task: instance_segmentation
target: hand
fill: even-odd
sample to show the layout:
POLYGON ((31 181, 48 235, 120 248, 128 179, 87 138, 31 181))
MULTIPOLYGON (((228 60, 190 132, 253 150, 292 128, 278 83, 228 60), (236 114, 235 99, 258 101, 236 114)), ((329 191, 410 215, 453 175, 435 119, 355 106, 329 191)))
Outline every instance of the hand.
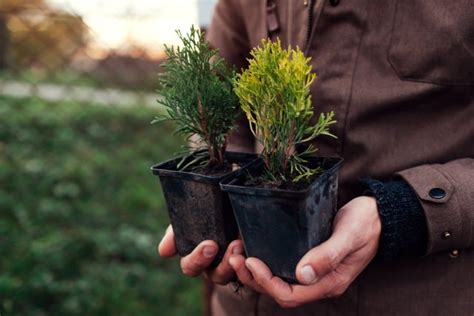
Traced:
MULTIPOLYGON (((207 270, 208 267, 214 259, 218 252, 218 247, 217 243, 211 240, 207 240, 202 242, 194 249, 192 253, 180 259, 181 267, 183 274, 192 277, 198 276, 205 272, 205 276, 213 282, 215 283, 224 285, 232 281, 235 277, 235 272, 229 264, 229 259, 231 255, 243 255, 243 246, 241 240, 235 240, 229 245, 222 261, 214 270, 207 270)), ((167 229, 165 235, 159 245, 158 250, 159 255, 163 257, 172 257, 177 254, 173 231, 171 225, 167 229)))
POLYGON ((235 270, 240 281, 245 285, 261 293, 269 295, 284 308, 293 307, 316 300, 342 295, 352 282, 363 270, 376 255, 381 231, 381 224, 375 199, 371 197, 358 197, 351 201, 339 210, 334 221, 332 236, 325 242, 309 251, 300 261, 296 268, 296 274, 298 281, 303 285, 292 285, 285 282, 280 278, 273 275, 269 268, 260 260, 256 258, 245 259, 242 255, 232 255, 229 260, 230 264, 235 270))

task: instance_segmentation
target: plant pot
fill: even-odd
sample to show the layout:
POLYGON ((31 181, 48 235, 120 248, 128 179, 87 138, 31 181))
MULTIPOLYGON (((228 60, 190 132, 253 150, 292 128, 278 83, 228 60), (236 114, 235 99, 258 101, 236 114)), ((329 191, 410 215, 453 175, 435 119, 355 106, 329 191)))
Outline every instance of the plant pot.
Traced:
POLYGON ((304 190, 296 191, 245 186, 244 184, 249 175, 253 177, 260 176, 264 166, 262 161, 254 164, 247 169, 240 171, 235 177, 224 180, 221 184, 222 191, 228 192, 244 245, 245 250, 248 257, 256 257, 266 263, 274 274, 291 283, 297 283, 295 269, 300 259, 311 249, 328 239, 331 233, 332 222, 337 211, 338 176, 343 160, 338 158, 306 157, 311 166, 321 165, 325 171, 304 190))
POLYGON ((175 236, 175 240, 178 254, 184 256, 190 254, 199 243, 205 240, 213 240, 219 245, 219 252, 210 267, 215 267, 221 261, 229 243, 238 238, 238 230, 227 193, 221 191, 219 183, 226 178, 235 175, 238 171, 243 170, 256 159, 256 155, 242 153, 226 152, 225 157, 230 163, 239 165, 241 169, 217 176, 202 175, 198 173, 179 171, 176 167, 183 157, 179 157, 152 167, 153 174, 159 176, 162 188, 167 205, 170 219, 175 236))

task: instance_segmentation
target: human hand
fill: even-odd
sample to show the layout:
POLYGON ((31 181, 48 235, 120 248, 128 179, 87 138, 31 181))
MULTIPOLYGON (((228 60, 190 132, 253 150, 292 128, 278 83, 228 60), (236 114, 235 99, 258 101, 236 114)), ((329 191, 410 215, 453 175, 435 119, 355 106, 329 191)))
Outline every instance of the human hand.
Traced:
MULTIPOLYGON (((211 240, 207 240, 202 242, 188 255, 180 259, 180 263, 183 274, 192 277, 200 276, 204 271, 204 275, 214 283, 220 284, 224 285, 232 281, 235 277, 235 273, 229 263, 229 259, 231 255, 243 255, 243 246, 241 240, 236 240, 229 244, 223 259, 215 269, 209 270, 208 267, 214 259, 218 252, 218 247, 217 243, 211 240)), ((174 257, 177 253, 176 247, 174 239, 174 234, 171 225, 169 225, 163 238, 158 246, 158 252, 161 257, 174 257)))
POLYGON ((381 231, 381 223, 378 213, 376 201, 373 197, 362 196, 354 199, 341 208, 335 218, 333 225, 333 233, 327 241, 309 251, 300 261, 296 268, 296 277, 301 284, 288 284, 280 278, 273 275, 269 268, 260 260, 256 258, 245 259, 242 255, 232 255, 228 261, 236 272, 239 279, 243 284, 261 293, 269 295, 280 305, 285 308, 293 307, 316 300, 342 295, 349 286, 376 255, 381 231))

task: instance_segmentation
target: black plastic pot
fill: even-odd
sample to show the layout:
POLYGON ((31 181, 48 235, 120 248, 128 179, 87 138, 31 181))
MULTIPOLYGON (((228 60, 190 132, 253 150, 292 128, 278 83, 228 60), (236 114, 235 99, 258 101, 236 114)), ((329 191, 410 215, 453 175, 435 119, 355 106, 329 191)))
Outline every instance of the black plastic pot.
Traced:
POLYGON ((296 283, 295 268, 300 259, 311 249, 329 238, 331 231, 332 222, 337 211, 338 176, 343 160, 338 158, 306 157, 311 166, 321 165, 326 171, 312 183, 307 189, 300 191, 295 191, 244 186, 249 174, 253 177, 259 176, 263 169, 263 162, 254 164, 246 170, 242 170, 233 178, 224 180, 221 184, 222 191, 228 192, 244 245, 247 256, 259 258, 266 263, 274 274, 291 283, 296 283))
POLYGON ((243 170, 256 159, 256 155, 242 153, 226 152, 225 157, 229 162, 239 165, 241 169, 225 174, 216 176, 209 176, 188 172, 178 171, 176 167, 183 157, 179 157, 152 167, 153 174, 159 176, 162 188, 167 205, 171 223, 174 231, 177 250, 180 256, 187 256, 201 242, 205 240, 215 240, 219 246, 219 252, 210 267, 215 267, 221 260, 229 243, 237 238, 238 230, 227 193, 222 192, 219 185, 221 181, 236 174, 239 170, 243 170))

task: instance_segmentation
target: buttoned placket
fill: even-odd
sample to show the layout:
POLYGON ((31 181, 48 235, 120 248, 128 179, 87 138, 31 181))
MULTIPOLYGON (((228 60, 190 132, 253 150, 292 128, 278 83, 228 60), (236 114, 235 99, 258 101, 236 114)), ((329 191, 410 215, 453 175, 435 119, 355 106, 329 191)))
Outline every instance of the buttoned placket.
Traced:
POLYGON ((335 155, 343 156, 343 150, 347 115, 350 102, 353 74, 356 68, 359 50, 363 34, 363 21, 367 14, 368 1, 350 2, 323 0, 317 0, 314 4, 313 13, 314 17, 308 43, 304 46, 306 55, 312 57, 313 68, 319 77, 312 89, 316 106, 315 113, 335 111, 337 123, 331 130, 339 138, 335 140, 319 139, 320 154, 335 155), (349 21, 355 16, 359 19, 354 22, 349 21), (320 100, 324 96, 324 104, 320 100))

